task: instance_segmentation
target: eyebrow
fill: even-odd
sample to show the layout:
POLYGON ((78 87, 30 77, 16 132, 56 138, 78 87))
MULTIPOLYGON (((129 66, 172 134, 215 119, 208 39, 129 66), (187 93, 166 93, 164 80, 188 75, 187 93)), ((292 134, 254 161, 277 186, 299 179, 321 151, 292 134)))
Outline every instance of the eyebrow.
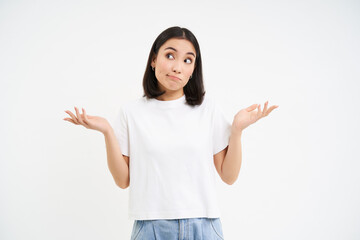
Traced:
MULTIPOLYGON (((165 49, 163 50, 171 49, 176 52, 178 51, 174 48, 172 47, 168 47, 165 49)), ((195 58, 195 54, 192 52, 187 52, 187 54, 193 55, 195 58)))

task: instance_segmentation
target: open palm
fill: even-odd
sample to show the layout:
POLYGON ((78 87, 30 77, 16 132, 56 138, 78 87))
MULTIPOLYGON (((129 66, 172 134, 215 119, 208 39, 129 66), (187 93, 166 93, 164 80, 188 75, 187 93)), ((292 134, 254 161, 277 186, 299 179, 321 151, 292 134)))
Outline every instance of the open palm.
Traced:
POLYGON ((264 104, 264 108, 262 112, 261 109, 261 104, 254 104, 250 106, 247 108, 241 110, 236 114, 234 118, 232 127, 234 131, 239 132, 240 132, 247 127, 252 124, 259 120, 259 119, 268 115, 273 110, 279 106, 274 105, 269 108, 270 109, 267 108, 268 102, 268 101, 264 104), (259 111, 254 111, 257 107, 259 111))
POLYGON ((77 108, 75 106, 76 116, 70 111, 64 111, 67 113, 72 117, 70 118, 66 118, 62 119, 65 120, 77 125, 82 125, 87 128, 90 129, 96 130, 101 132, 104 133, 109 129, 110 125, 106 119, 98 116, 93 116, 87 115, 85 110, 82 107, 83 114, 80 114, 77 108))

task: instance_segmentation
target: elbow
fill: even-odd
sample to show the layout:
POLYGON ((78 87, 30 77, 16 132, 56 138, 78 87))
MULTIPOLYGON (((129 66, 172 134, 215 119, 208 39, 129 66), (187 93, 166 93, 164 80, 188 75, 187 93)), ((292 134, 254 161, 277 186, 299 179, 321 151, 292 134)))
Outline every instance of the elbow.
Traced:
POLYGON ((122 189, 125 189, 129 187, 129 182, 123 183, 125 182, 115 181, 116 185, 122 189))
POLYGON ((119 184, 115 184, 122 189, 124 189, 128 188, 129 185, 119 184))
POLYGON ((223 182, 224 182, 228 185, 232 185, 236 182, 237 178, 236 176, 236 178, 232 178, 231 180, 231 178, 227 179, 224 178, 223 180, 222 178, 223 182))
POLYGON ((227 174, 229 175, 222 174, 221 178, 223 181, 224 182, 228 185, 232 185, 237 181, 239 174, 239 172, 235 173, 237 174, 231 173, 233 174, 227 174))
POLYGON ((237 181, 235 180, 233 181, 223 181, 228 185, 232 185, 237 181))

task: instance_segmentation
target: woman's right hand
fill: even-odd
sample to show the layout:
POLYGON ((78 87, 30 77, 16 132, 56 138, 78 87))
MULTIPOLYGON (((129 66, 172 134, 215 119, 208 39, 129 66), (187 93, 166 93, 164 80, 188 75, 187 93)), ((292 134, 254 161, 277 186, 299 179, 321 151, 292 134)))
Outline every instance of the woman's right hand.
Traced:
POLYGON ((82 125, 87 128, 99 131, 105 134, 111 127, 108 121, 104 118, 97 116, 93 116, 87 115, 85 110, 82 107, 83 114, 80 114, 78 109, 75 106, 76 116, 70 111, 64 111, 67 113, 72 117, 70 118, 66 118, 62 119, 71 122, 76 125, 82 125))

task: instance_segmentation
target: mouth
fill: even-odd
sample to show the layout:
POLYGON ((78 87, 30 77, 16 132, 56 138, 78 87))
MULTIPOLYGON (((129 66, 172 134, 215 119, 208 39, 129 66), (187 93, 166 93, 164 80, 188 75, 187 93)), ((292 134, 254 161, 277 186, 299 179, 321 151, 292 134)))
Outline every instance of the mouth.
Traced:
POLYGON ((168 77, 174 80, 178 80, 178 81, 182 79, 179 78, 174 76, 168 75, 168 77))

